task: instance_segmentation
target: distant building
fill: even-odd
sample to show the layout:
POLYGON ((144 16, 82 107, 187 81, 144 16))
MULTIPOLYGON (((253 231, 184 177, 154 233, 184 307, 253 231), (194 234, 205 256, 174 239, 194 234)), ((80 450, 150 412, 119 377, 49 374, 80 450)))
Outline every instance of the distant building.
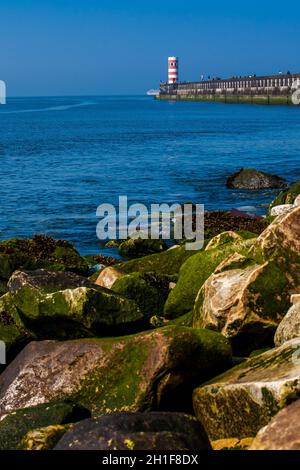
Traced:
POLYGON ((175 94, 179 95, 190 94, 220 94, 257 93, 283 94, 300 86, 300 74, 294 74, 290 73, 264 76, 256 76, 234 77, 226 79, 218 79, 220 78, 196 82, 178 82, 178 74, 176 75, 172 73, 172 82, 169 74, 168 83, 162 84, 160 87, 160 94, 175 94))

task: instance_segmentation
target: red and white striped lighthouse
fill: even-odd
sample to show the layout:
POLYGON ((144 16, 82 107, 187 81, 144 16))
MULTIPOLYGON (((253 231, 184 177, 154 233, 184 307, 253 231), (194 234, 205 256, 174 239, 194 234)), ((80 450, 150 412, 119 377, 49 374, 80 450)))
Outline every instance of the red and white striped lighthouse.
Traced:
POLYGON ((168 57, 168 84, 177 83, 178 79, 178 57, 173 56, 169 56, 171 57, 168 57))

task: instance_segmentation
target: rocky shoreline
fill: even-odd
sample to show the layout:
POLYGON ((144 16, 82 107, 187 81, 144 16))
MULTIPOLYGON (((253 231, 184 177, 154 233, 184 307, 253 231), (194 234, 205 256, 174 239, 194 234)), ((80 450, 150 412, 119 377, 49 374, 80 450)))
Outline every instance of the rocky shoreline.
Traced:
POLYGON ((170 248, 162 241, 140 240, 123 240, 118 249, 128 260, 118 260, 100 255, 82 257, 69 242, 36 235, 32 240, 8 240, 0 243, 0 340, 6 344, 6 364, 0 365, 0 449, 25 450, 59 449, 148 450, 300 449, 299 412, 300 378, 300 186, 300 181, 280 193, 270 205, 266 219, 220 211, 205 214, 205 246, 197 252, 185 250, 184 243, 170 248))

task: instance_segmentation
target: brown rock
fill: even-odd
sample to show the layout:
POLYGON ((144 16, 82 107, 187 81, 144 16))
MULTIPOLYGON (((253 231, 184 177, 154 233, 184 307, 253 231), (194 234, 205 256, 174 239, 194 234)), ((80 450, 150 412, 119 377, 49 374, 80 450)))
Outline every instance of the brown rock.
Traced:
POLYGON ((196 416, 203 424, 211 440, 215 440, 235 437, 239 439, 249 437, 254 437, 261 428, 269 423, 272 417, 279 411, 287 406, 300 392, 300 363, 299 359, 300 341, 296 339, 288 342, 279 347, 252 358, 230 370, 206 384, 197 388, 194 392, 194 408, 196 416))
POLYGON ((267 426, 263 428, 259 431, 250 448, 250 450, 300 450, 300 400, 297 400, 286 408, 278 413, 270 422, 267 426))
POLYGON ((192 416, 179 413, 155 412, 149 413, 124 413, 105 416, 95 419, 87 419, 76 425, 69 431, 65 434, 56 446, 55 450, 163 450, 212 450, 205 431, 199 422, 192 416))
POLYGON ((231 350, 227 340, 217 333, 183 327, 168 326, 157 330, 121 338, 83 339, 60 342, 52 341, 31 342, 5 370, 0 377, 0 416, 14 410, 57 400, 67 399, 83 406, 95 415, 120 411, 133 411, 148 410, 160 404, 168 409, 189 405, 194 381, 201 383, 230 365, 231 357, 231 350))
MULTIPOLYGON (((284 267, 287 268, 291 271, 292 266, 287 266, 287 262, 300 266, 300 208, 299 206, 289 212, 279 216, 267 227, 257 239, 253 246, 253 250, 260 250, 265 257, 274 259, 284 267)), ((299 273, 297 281, 299 282, 300 275, 299 273)))
POLYGON ((99 285, 99 286, 111 289, 115 281, 123 276, 124 274, 112 267, 107 267, 101 271, 98 277, 95 282, 95 284, 99 285))
POLYGON ((299 295, 294 295, 290 297, 293 304, 290 308, 287 313, 279 324, 275 334, 274 340, 276 347, 291 339, 295 338, 300 337, 300 308, 299 295))

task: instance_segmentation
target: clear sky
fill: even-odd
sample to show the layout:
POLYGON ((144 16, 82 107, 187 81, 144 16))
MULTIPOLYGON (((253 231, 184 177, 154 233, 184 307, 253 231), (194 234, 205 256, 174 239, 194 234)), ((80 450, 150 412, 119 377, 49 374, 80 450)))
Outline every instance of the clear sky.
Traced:
POLYGON ((178 55, 180 60, 180 80, 198 80, 201 74, 224 77, 243 74, 265 74, 288 70, 300 73, 299 30, 300 3, 296 1, 242 0, 209 0, 205 1, 197 0, 97 0, 0 0, 0 43, 1 47, 0 64, 0 79, 7 81, 8 96, 47 95, 140 94, 151 88, 158 87, 160 80, 166 80, 167 55, 178 55))

